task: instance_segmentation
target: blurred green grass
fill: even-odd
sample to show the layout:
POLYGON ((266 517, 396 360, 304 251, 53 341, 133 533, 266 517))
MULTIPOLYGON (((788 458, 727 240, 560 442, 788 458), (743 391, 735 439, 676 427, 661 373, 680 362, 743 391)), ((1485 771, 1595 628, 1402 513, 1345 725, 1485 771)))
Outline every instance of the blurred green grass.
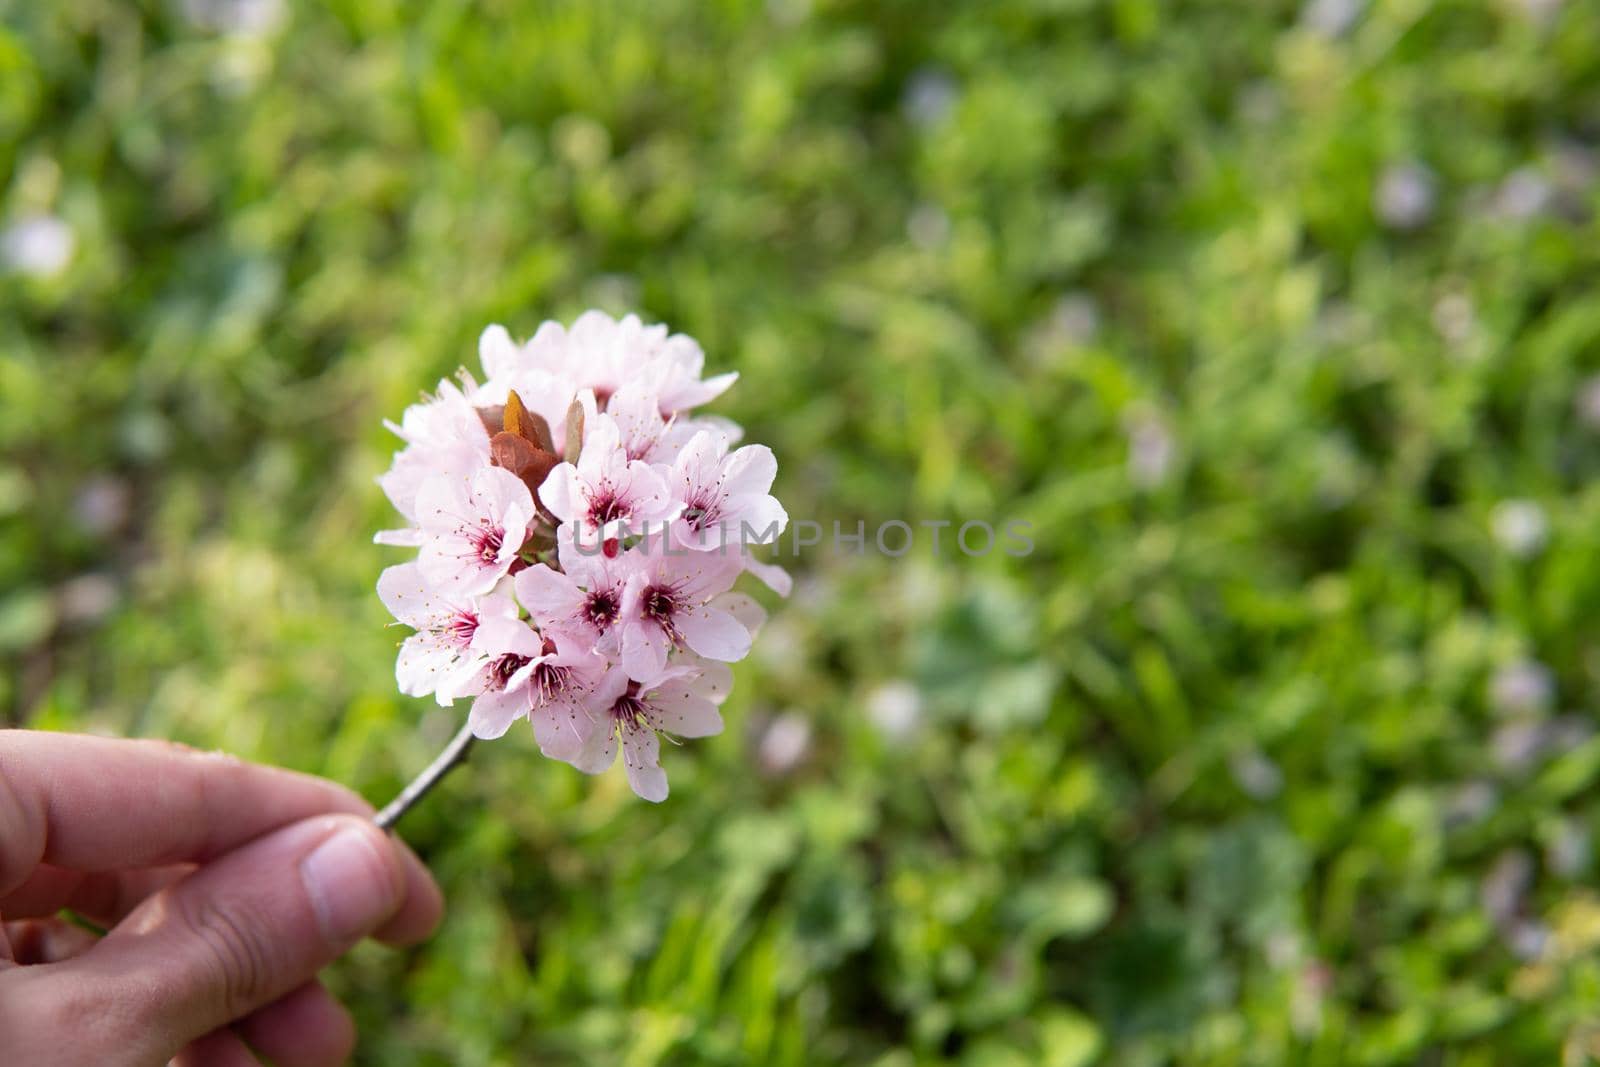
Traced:
POLYGON ((333 975, 362 1021, 364 1064, 859 1064, 1499 1064, 1599 1058, 1600 910, 1590 843, 1596 824, 1600 470, 1600 9, 1577 2, 1015 0, 940 4, 814 0, 618 3, 0 0, 0 227, 59 216, 74 240, 64 269, 29 271, 14 239, 0 298, 0 710, 29 725, 172 737, 330 775, 381 801, 427 761, 455 721, 393 691, 394 642, 372 583, 393 552, 368 543, 392 518, 373 481, 394 445, 379 423, 462 362, 487 321, 521 334, 594 305, 671 323, 744 377, 719 408, 776 449, 790 513, 823 521, 1028 520, 1038 547, 1029 558, 805 553, 796 590, 738 675, 727 735, 667 753, 674 795, 659 808, 540 757, 524 734, 485 748, 406 825, 452 898, 449 922, 434 943, 404 955, 363 950, 333 975))

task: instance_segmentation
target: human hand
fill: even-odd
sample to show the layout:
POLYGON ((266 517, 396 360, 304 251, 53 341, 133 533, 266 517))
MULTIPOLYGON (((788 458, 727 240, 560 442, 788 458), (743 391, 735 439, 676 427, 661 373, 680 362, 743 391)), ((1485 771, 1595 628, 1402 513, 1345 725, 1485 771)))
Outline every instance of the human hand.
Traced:
POLYGON ((0 1062, 18 1067, 97 1067, 175 1063, 187 1067, 236 1067, 266 1060, 284 1067, 318 1067, 345 1062, 355 1042, 351 1019, 314 976, 367 935, 391 944, 409 944, 430 936, 443 912, 439 890, 415 854, 370 823, 370 808, 356 794, 325 780, 165 743, 0 730, 0 1027, 0 1062), (109 930, 102 938, 56 917, 65 908, 109 930))

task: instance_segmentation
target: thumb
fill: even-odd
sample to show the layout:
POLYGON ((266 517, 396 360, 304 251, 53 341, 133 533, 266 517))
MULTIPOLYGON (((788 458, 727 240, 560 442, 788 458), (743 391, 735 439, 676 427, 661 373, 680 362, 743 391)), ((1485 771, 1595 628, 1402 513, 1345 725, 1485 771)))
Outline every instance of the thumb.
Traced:
POLYGON ((45 1014, 69 1025, 74 1047, 97 1048, 103 1059, 88 1056, 88 1062, 165 1062, 167 1057, 197 1037, 233 1021, 295 989, 399 911, 406 898, 407 871, 397 846, 371 822, 352 816, 323 816, 297 823, 241 847, 146 900, 90 951, 65 963, 41 969, 45 1014))

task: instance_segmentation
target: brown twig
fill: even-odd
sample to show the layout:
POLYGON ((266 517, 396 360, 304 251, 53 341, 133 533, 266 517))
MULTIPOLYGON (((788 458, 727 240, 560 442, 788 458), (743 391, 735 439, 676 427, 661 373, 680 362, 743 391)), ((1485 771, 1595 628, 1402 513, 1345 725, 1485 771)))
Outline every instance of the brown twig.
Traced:
POLYGON ((408 810, 417 803, 453 769, 464 762, 473 743, 474 736, 469 725, 463 725, 436 759, 373 818, 375 823, 384 830, 390 830, 408 810))

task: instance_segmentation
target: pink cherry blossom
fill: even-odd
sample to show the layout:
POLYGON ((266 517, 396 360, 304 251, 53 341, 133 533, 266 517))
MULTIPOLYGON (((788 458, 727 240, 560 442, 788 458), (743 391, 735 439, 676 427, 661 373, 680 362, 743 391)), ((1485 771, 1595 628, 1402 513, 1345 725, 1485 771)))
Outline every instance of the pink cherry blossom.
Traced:
POLYGON ((544 323, 523 348, 532 364, 572 381, 577 389, 591 389, 603 410, 612 396, 626 385, 639 385, 658 398, 663 415, 684 411, 715 399, 738 379, 736 371, 702 380, 704 354, 697 342, 683 334, 669 335, 665 325, 646 326, 633 314, 617 320, 600 311, 589 311, 580 316, 568 330, 557 323, 544 323))
POLYGON ((508 597, 490 596, 474 599, 450 597, 436 591, 425 582, 415 561, 386 568, 378 582, 378 594, 395 619, 417 631, 403 642, 396 664, 396 678, 402 694, 421 697, 435 692, 465 656, 483 618, 517 618, 517 607, 508 597))
POLYGON ((620 747, 633 791, 654 802, 667 797, 667 779, 659 764, 659 733, 691 738, 717 733, 732 676, 727 664, 746 655, 766 613, 755 600, 731 587, 747 571, 785 596, 792 582, 783 568, 751 558, 747 545, 775 540, 789 517, 771 493, 777 462, 763 445, 737 446, 743 431, 728 419, 691 411, 729 388, 737 374, 704 377, 704 353, 693 339, 639 319, 588 312, 568 327, 546 322, 522 345, 502 326, 488 326, 478 338, 482 383, 465 370, 406 411, 394 431, 405 442, 379 483, 406 521, 403 528, 378 534, 379 543, 414 547, 416 559, 384 571, 378 593, 396 618, 416 630, 400 645, 396 681, 406 695, 432 695, 442 706, 471 697, 465 729, 482 738, 498 738, 525 717, 543 753, 593 773, 612 765, 620 747), (542 435, 503 415, 512 392, 548 425, 556 453, 578 448, 534 487, 495 459, 526 473, 552 462, 542 435), (568 442, 566 420, 574 410, 582 414, 582 441, 568 442), (503 428, 524 442, 491 440, 503 428))
POLYGON ((541 326, 524 348, 533 365, 573 381, 576 389, 592 389, 602 409, 610 396, 636 375, 638 367, 651 361, 668 335, 665 326, 645 326, 637 316, 628 315, 619 321, 600 311, 592 310, 580 315, 569 330, 558 323, 547 322, 541 326))
POLYGON ((726 699, 731 685, 731 670, 720 664, 706 664, 704 669, 674 666, 641 682, 630 680, 624 670, 612 670, 600 683, 591 696, 589 707, 598 720, 584 747, 569 761, 578 769, 593 775, 605 771, 615 762, 620 740, 626 776, 634 792, 644 799, 658 803, 668 796, 667 778, 659 763, 659 732, 674 737, 691 738, 717 735, 724 727, 718 707, 726 699))
MULTIPOLYGON (((399 425, 386 421, 385 425, 408 445, 395 455, 390 470, 379 478, 379 485, 405 519, 416 522, 415 502, 422 485, 437 476, 466 476, 489 461, 489 435, 479 414, 462 389, 448 381, 441 381, 436 394, 408 407, 399 425)), ((383 544, 418 546, 421 542, 420 532, 413 527, 403 530, 380 532, 374 540, 383 544)))
POLYGON ((770 449, 762 445, 747 445, 729 454, 727 439, 718 432, 706 430, 695 434, 677 455, 667 481, 674 498, 682 502, 683 510, 672 524, 672 534, 679 544, 698 551, 728 551, 737 546, 774 541, 787 525, 787 512, 769 491, 776 474, 776 461, 770 449))
POLYGON ((680 420, 676 416, 664 417, 655 393, 630 384, 622 387, 612 396, 605 411, 617 424, 621 445, 629 460, 641 460, 654 464, 669 464, 694 431, 688 420, 680 420))
POLYGON ((501 737, 517 719, 528 718, 543 753, 555 759, 576 758, 595 728, 585 703, 607 672, 607 662, 579 644, 562 637, 545 638, 522 621, 501 618, 483 621, 471 642, 476 656, 470 673, 458 680, 457 695, 475 695, 468 720, 476 737, 487 739, 501 737))
POLYGON ((483 466, 468 479, 447 476, 437 477, 424 484, 417 497, 417 518, 423 537, 418 563, 423 578, 444 593, 469 596, 488 592, 512 568, 536 513, 531 494, 522 481, 499 467, 483 466))
POLYGON ((683 412, 714 400, 737 381, 738 372, 730 372, 707 379, 700 379, 705 357, 699 345, 686 335, 673 335, 662 344, 657 360, 642 369, 639 379, 645 389, 656 394, 663 413, 683 412))
POLYGON ((669 538, 657 535, 634 547, 640 561, 625 588, 619 627, 621 664, 632 679, 656 678, 666 667, 669 650, 685 648, 713 660, 729 662, 741 659, 749 650, 751 638, 748 630, 728 611, 710 602, 731 587, 742 569, 742 559, 738 555, 694 552, 676 547, 669 538))
POLYGON ((586 643, 603 654, 617 651, 616 624, 620 618, 627 578, 633 573, 636 558, 630 553, 613 558, 598 550, 586 552, 576 547, 572 525, 566 523, 557 531, 559 569, 540 563, 523 570, 514 578, 517 600, 526 608, 542 632, 563 634, 586 643))
POLYGON ((479 341, 480 362, 486 376, 485 382, 469 392, 470 399, 480 408, 491 409, 506 404, 510 390, 515 390, 526 409, 544 418, 556 441, 563 438, 567 412, 578 391, 577 386, 568 376, 538 365, 528 353, 526 347, 517 345, 503 326, 491 325, 484 330, 479 341))
POLYGON ((563 523, 575 523, 587 541, 615 539, 627 532, 640 533, 650 524, 671 520, 677 509, 661 477, 646 462, 628 459, 621 447, 619 430, 614 420, 603 413, 586 420, 582 451, 577 464, 563 463, 556 466, 540 488, 540 497, 546 507, 563 523))

